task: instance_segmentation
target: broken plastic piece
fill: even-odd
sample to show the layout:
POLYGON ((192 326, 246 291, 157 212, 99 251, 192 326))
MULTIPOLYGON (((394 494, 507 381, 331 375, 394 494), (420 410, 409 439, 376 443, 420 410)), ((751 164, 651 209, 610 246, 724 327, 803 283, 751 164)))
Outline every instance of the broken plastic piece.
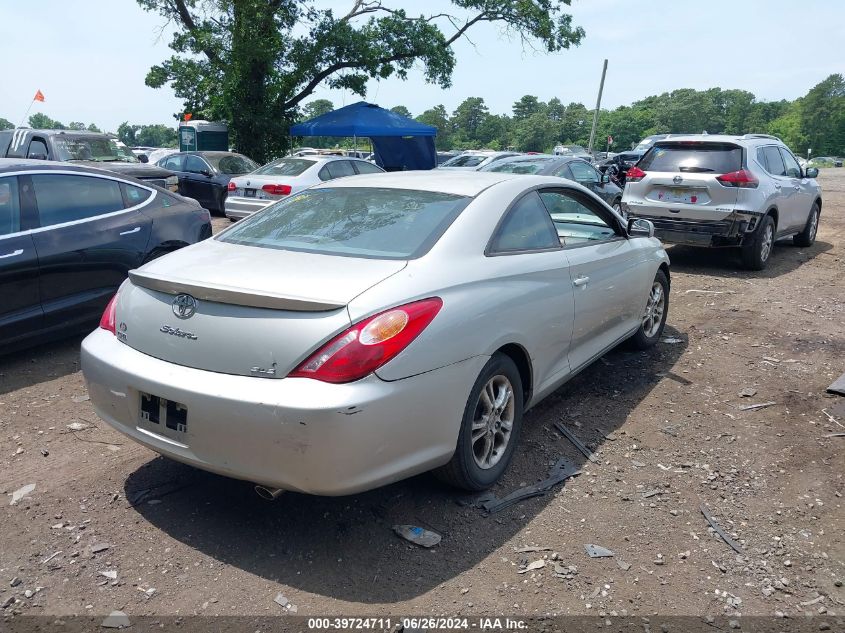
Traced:
POLYGON ((396 525, 392 527, 396 534, 408 541, 423 547, 430 548, 439 544, 442 538, 439 534, 422 528, 417 526, 407 525, 396 525))
POLYGON ((593 558, 608 557, 614 557, 614 552, 608 549, 598 545, 592 544, 585 544, 585 550, 589 557, 593 558))

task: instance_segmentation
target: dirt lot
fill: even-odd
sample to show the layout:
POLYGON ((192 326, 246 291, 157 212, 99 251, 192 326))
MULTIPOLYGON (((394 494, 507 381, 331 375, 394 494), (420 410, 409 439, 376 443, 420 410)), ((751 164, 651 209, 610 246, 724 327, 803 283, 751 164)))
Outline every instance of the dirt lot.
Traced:
POLYGON ((797 615, 845 612, 844 438, 827 435, 845 431, 845 399, 825 394, 825 389, 845 368, 845 168, 822 174, 825 200, 818 242, 808 250, 785 244, 776 248, 768 271, 742 272, 731 253, 672 248, 673 282, 666 340, 647 353, 613 351, 528 414, 522 445, 505 480, 495 490, 497 496, 544 478, 560 456, 581 467, 582 473, 550 493, 489 516, 425 476, 350 498, 318 498, 288 493, 272 504, 256 497, 249 484, 214 476, 161 458, 112 431, 93 413, 79 368, 79 338, 0 358, 0 487, 7 495, 29 483, 37 487, 19 503, 0 502, 0 604, 10 603, 5 614, 103 614, 119 608, 131 614, 276 614, 285 611, 272 601, 280 591, 304 614, 594 614, 797 615), (397 522, 421 525, 444 535, 440 546, 422 550, 397 538, 390 529, 397 522), (741 556, 713 534, 699 509, 702 502, 741 546, 741 556), (561 421, 596 452, 598 463, 587 461, 552 426, 561 421), (591 542, 614 550, 615 558, 588 558, 583 547, 591 542), (543 558, 546 567, 519 575, 520 565, 543 558), (548 547, 548 551, 516 553, 525 546, 548 547), (746 411, 743 406, 772 402, 771 406, 746 411), (557 576, 553 558, 565 568, 557 576))

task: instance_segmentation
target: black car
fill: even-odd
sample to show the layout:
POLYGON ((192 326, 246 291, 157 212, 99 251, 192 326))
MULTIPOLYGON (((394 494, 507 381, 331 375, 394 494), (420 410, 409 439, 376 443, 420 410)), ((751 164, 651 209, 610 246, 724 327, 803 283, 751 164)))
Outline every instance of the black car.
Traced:
POLYGON ((247 157, 233 152, 213 151, 201 151, 199 152, 182 152, 168 155, 157 162, 159 166, 176 173, 179 179, 179 191, 182 195, 194 198, 205 208, 223 214, 229 181, 232 177, 252 172, 260 166, 247 157))
POLYGON ((195 202, 142 181, 103 170, 47 161, 16 159, 0 159, 0 345, 0 353, 94 327, 108 301, 131 270, 156 257, 211 236, 210 215, 195 202))
POLYGON ((86 131, 54 130, 20 128, 12 130, 0 131, 0 158, 14 158, 58 161, 99 168, 140 179, 146 183, 168 189, 174 192, 178 191, 178 180, 173 173, 157 166, 143 163, 125 146, 107 134, 86 131))
POLYGON ((622 189, 611 182, 608 175, 599 173, 588 161, 578 157, 543 154, 533 154, 513 157, 501 160, 481 169, 481 171, 508 173, 557 176, 574 181, 589 189, 604 200, 610 206, 619 211, 622 197, 622 189))

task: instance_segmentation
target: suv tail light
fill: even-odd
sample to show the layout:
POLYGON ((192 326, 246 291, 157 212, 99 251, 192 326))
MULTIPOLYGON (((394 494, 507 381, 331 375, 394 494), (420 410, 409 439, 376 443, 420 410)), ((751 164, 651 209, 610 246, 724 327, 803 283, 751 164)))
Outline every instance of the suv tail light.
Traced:
POLYGON ((116 307, 117 293, 111 299, 107 305, 100 320, 99 327, 108 331, 116 335, 116 307))
POLYGON ((272 195, 289 195, 293 188, 289 185, 280 185, 268 184, 263 186, 262 185, 262 190, 272 195))
POLYGON ((236 186, 234 182, 230 180, 227 186, 227 189, 229 192, 234 191, 236 190, 236 186))
POLYGON ((406 348, 433 320, 443 305, 441 298, 434 297, 396 307, 363 320, 331 339, 290 373, 289 377, 311 378, 331 383, 347 383, 363 378, 391 360, 406 348))
POLYGON ((758 179, 746 169, 742 169, 737 171, 728 173, 721 175, 716 178, 722 185, 728 187, 751 188, 757 188, 759 183, 758 179))
POLYGON ((637 182, 641 180, 646 176, 646 172, 635 166, 632 166, 626 173, 626 181, 637 182))

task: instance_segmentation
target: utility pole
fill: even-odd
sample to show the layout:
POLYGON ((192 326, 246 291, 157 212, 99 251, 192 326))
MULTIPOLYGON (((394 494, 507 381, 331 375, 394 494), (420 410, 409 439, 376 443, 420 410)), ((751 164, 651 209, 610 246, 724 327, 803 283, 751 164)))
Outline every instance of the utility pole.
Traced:
POLYGON ((596 106, 594 114, 592 127, 587 150, 591 156, 593 153, 593 147, 598 120, 604 84, 607 70, 608 60, 604 60, 600 84, 596 106))

